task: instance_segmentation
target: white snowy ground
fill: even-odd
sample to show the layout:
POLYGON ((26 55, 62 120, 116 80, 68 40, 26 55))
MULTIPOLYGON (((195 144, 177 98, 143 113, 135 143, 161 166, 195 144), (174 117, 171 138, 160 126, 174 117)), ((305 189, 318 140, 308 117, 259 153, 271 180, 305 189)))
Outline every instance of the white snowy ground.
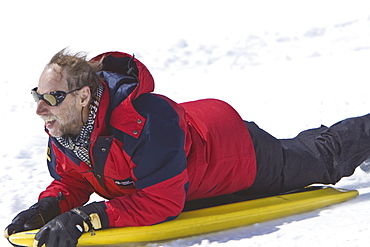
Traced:
MULTIPOLYGON (((362 115, 370 111, 369 91, 370 75, 370 1, 311 0, 207 1, 68 1, 15 1, 0 2, 1 45, 0 50, 0 116, 1 120, 0 165, 0 226, 4 229, 15 215, 35 202, 39 193, 51 181, 45 163, 46 137, 43 131, 43 123, 35 114, 35 104, 31 98, 30 89, 37 85, 38 77, 44 66, 54 53, 69 45, 73 51, 87 51, 93 56, 105 51, 116 50, 132 53, 149 67, 156 81, 156 92, 166 95, 179 102, 211 97, 225 100, 234 106, 245 120, 254 121, 267 131, 279 138, 293 137, 302 130, 332 124, 344 118, 362 115)), ((359 189, 361 196, 351 201, 312 212, 263 223, 215 233, 159 243, 148 244, 147 247, 170 246, 368 246, 370 241, 370 175, 358 169, 352 177, 343 179, 335 186, 348 189, 359 189)), ((0 238, 0 246, 9 246, 5 240, 0 238)))

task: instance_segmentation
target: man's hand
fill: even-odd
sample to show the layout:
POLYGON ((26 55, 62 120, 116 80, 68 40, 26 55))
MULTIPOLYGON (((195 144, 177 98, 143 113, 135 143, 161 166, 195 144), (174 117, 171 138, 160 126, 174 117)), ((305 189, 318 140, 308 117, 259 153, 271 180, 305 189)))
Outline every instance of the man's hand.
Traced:
POLYGON ((44 243, 48 246, 58 247, 71 247, 76 246, 79 238, 83 232, 89 231, 89 229, 84 229, 83 219, 78 215, 70 211, 69 211, 55 218, 41 228, 39 232, 35 235, 34 247, 41 247, 44 243))
POLYGON ((38 211, 34 209, 30 208, 30 209, 20 212, 13 220, 12 223, 8 226, 7 227, 4 232, 4 237, 8 239, 11 234, 19 232, 38 228, 44 225, 38 211))
POLYGON ((39 228, 56 216, 60 214, 60 210, 57 198, 51 197, 47 197, 42 199, 28 209, 19 213, 13 220, 11 224, 5 228, 4 235, 7 239, 12 234, 23 231, 31 230, 39 228))
POLYGON ((105 211, 105 205, 102 201, 101 203, 93 203, 86 206, 74 209, 56 217, 40 229, 40 231, 36 234, 33 246, 36 247, 41 247, 44 243, 46 246, 61 247, 72 247, 76 246, 80 237, 84 232, 88 232, 90 231, 108 227, 108 220, 105 211))

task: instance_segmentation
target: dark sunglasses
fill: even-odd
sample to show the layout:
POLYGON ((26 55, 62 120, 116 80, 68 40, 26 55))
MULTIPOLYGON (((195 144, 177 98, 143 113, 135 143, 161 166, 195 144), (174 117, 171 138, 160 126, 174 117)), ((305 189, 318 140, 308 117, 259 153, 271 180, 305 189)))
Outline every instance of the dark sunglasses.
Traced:
POLYGON ((66 93, 67 92, 59 91, 55 91, 48 93, 42 94, 38 94, 37 91, 38 88, 36 87, 30 91, 35 101, 38 102, 41 100, 44 100, 48 105, 53 106, 57 106, 61 104, 67 95, 71 93, 82 89, 83 87, 76 89, 66 93))

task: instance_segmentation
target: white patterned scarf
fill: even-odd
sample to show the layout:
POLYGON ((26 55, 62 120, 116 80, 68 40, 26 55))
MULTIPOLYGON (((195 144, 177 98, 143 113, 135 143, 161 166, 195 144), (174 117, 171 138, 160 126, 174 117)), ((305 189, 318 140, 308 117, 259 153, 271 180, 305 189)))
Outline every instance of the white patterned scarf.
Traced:
POLYGON ((91 134, 92 133, 96 116, 103 90, 103 86, 100 86, 97 90, 96 95, 92 98, 92 102, 89 106, 90 113, 89 111, 88 121, 82 127, 79 135, 75 138, 70 135, 65 135, 61 137, 56 137, 56 140, 64 147, 68 149, 73 151, 79 159, 89 165, 91 164, 89 152, 89 147, 88 147, 91 134))

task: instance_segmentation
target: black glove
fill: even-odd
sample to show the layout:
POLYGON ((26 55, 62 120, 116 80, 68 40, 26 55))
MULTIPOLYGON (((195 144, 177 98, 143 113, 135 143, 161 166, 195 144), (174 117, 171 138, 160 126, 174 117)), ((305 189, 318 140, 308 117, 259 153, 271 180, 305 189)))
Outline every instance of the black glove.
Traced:
POLYGON ((106 207, 104 202, 100 202, 98 203, 92 203, 83 207, 73 209, 55 218, 41 228, 39 232, 36 234, 33 246, 41 247, 44 243, 46 246, 61 247, 71 247, 76 246, 81 235, 85 232, 87 232, 108 227, 108 218, 105 212, 106 207))
POLYGON ((28 209, 19 213, 13 220, 11 224, 4 230, 4 235, 7 239, 12 234, 23 231, 36 229, 41 227, 44 225, 56 216, 60 214, 60 210, 59 205, 60 198, 48 197, 42 199, 28 209))

